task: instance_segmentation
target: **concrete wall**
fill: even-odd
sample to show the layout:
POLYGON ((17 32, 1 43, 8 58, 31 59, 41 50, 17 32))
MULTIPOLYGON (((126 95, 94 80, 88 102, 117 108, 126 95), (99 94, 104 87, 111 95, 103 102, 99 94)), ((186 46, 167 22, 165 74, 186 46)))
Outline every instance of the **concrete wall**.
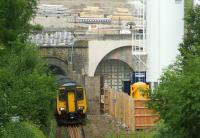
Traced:
POLYGON ((96 77, 86 77, 85 80, 85 87, 87 92, 87 96, 88 114, 100 114, 100 77, 98 76, 94 76, 96 77))
MULTIPOLYGON (((110 53, 111 52, 119 48, 125 47, 126 46, 130 46, 132 41, 130 40, 114 40, 116 41, 110 40, 91 40, 93 41, 89 41, 89 60, 88 75, 90 76, 94 76, 95 72, 97 67, 104 57, 110 53)), ((139 45, 139 41, 137 40, 132 42, 134 43, 133 44, 138 46, 139 45)), ((130 62, 132 62, 131 60, 130 62)))
MULTIPOLYGON (((132 48, 131 46, 124 46, 126 47, 122 47, 114 50, 104 57, 105 60, 109 59, 113 59, 120 60, 124 62, 128 65, 129 65, 130 68, 135 71, 144 71, 146 70, 145 66, 141 63, 139 67, 139 62, 136 56, 133 56, 131 52, 132 48)), ((141 58, 144 63, 146 63, 146 61, 147 55, 141 55, 141 58)))
POLYGON ((73 58, 73 70, 74 70, 79 74, 83 74, 81 75, 87 74, 88 70, 88 48, 86 47, 78 47, 74 49, 73 58))

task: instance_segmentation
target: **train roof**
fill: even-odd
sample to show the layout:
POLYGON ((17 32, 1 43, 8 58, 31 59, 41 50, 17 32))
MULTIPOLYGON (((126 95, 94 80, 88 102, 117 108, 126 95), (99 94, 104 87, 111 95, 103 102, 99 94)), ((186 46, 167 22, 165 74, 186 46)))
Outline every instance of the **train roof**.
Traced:
POLYGON ((73 80, 66 76, 62 75, 56 75, 56 80, 58 85, 67 86, 75 86, 76 84, 77 83, 73 81, 73 80))
POLYGON ((76 86, 76 84, 72 82, 68 82, 70 83, 66 83, 61 86, 76 86))

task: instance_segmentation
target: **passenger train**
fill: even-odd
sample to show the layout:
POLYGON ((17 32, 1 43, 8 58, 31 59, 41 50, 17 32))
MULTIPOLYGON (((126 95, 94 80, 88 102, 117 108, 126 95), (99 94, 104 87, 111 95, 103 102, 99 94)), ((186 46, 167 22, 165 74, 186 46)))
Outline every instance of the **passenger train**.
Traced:
POLYGON ((86 92, 84 88, 80 85, 65 76, 61 75, 57 75, 56 77, 58 85, 59 86, 57 92, 56 109, 56 113, 55 113, 58 125, 78 124, 85 124, 86 118, 86 111, 87 107, 86 102, 86 92))

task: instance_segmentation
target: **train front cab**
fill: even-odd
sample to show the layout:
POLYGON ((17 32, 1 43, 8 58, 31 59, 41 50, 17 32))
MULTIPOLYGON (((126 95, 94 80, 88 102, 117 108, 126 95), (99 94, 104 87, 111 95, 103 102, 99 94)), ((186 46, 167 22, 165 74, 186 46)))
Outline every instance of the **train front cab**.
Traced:
POLYGON ((68 87, 63 87, 59 88, 57 99, 57 121, 59 125, 64 124, 83 124, 85 123, 86 113, 86 97, 84 89, 80 86, 66 86, 68 87))

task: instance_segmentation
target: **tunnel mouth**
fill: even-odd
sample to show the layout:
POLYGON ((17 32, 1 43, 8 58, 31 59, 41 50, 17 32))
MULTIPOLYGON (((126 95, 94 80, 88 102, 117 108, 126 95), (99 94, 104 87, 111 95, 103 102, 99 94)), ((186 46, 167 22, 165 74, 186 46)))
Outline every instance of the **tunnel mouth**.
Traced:
POLYGON ((49 65, 48 68, 50 72, 54 75, 66 75, 64 71, 59 67, 55 65, 49 65))

